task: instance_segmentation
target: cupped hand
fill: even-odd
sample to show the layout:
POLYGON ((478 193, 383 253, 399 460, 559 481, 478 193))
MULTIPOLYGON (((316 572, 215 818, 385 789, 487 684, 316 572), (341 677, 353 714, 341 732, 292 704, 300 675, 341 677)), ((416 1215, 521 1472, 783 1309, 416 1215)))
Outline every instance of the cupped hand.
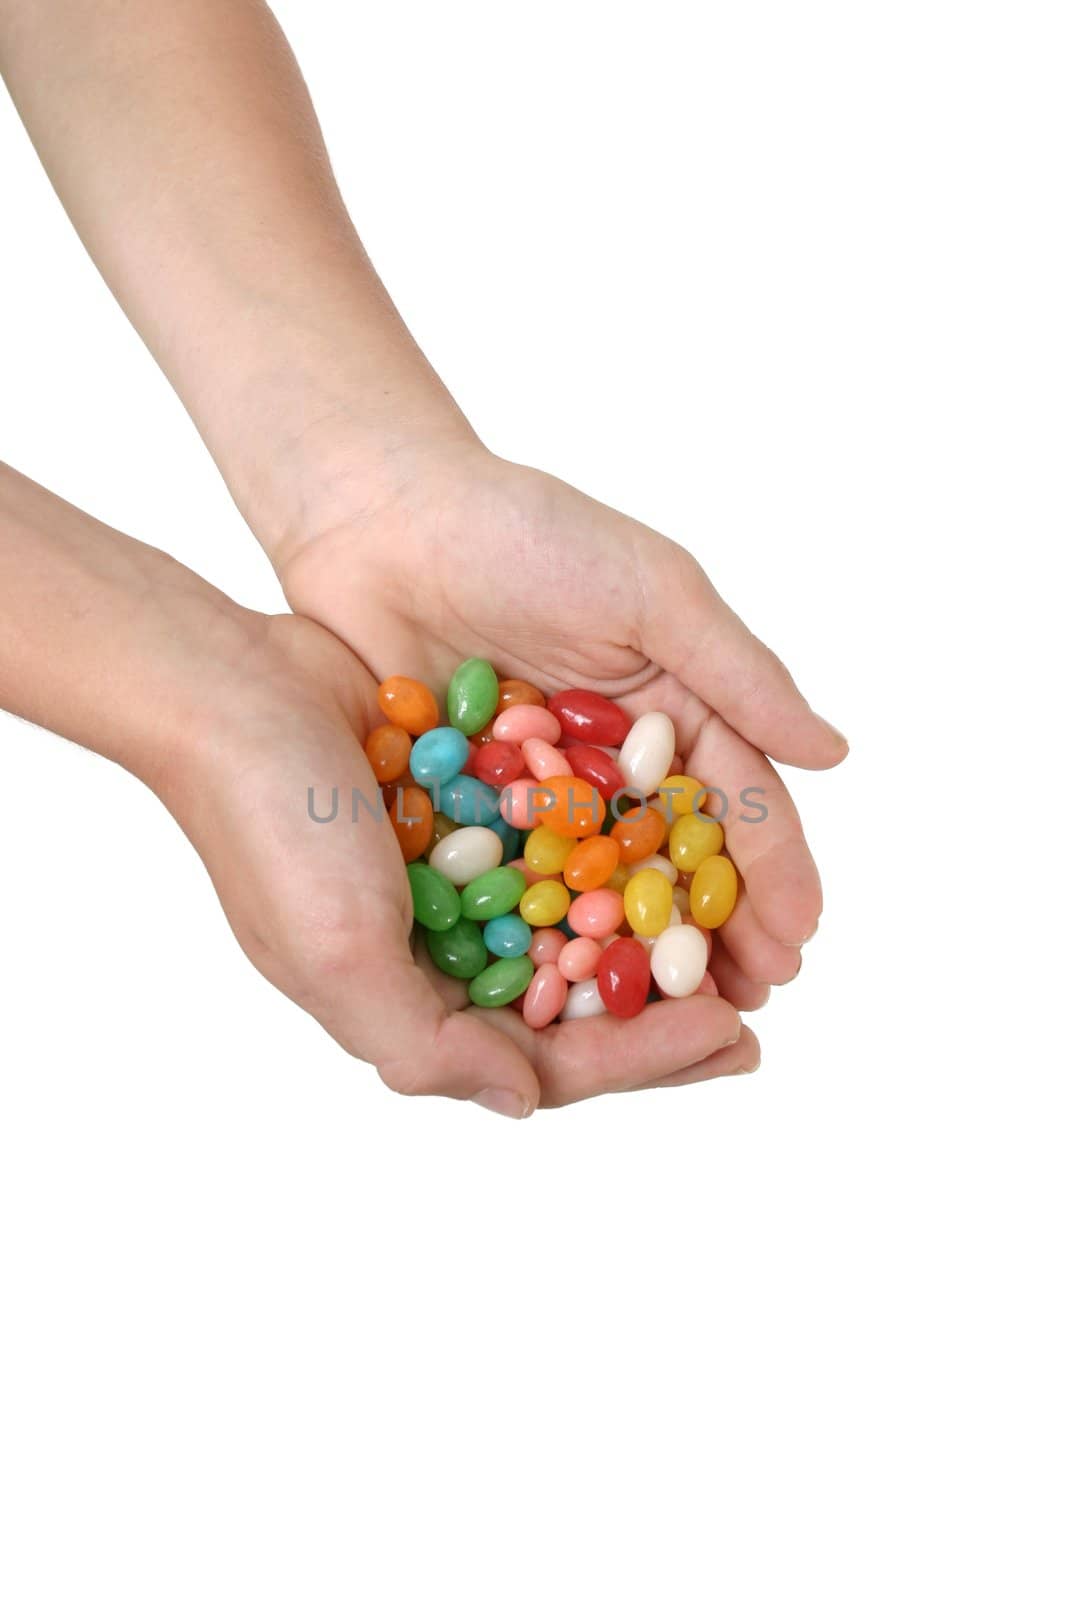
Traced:
POLYGON ((515 1011, 496 1012, 467 1007, 465 987, 445 978, 411 947, 411 901, 403 859, 389 821, 360 803, 353 822, 353 792, 369 800, 377 789, 360 745, 379 718, 374 680, 355 655, 326 629, 302 617, 257 619, 255 640, 242 655, 239 695, 221 694, 191 742, 191 751, 156 785, 206 863, 229 921, 245 953, 269 980, 312 1015, 352 1054, 373 1063, 388 1086, 404 1094, 436 1094, 471 1100, 516 1117, 604 1092, 691 1081, 754 1068, 759 1050, 729 1002, 706 993, 670 1003, 670 1026, 664 1026, 659 1005, 626 1023, 609 1016, 569 1021, 534 1034, 515 1011))
POLYGON ((711 802, 744 885, 737 909, 713 943, 712 971, 721 993, 742 1009, 754 1009, 766 999, 768 985, 789 982, 800 966, 800 948, 815 931, 822 905, 818 874, 788 791, 768 759, 813 769, 834 767, 848 753, 845 739, 807 704, 785 667, 722 600, 698 563, 681 546, 550 476, 506 462, 466 443, 396 458, 388 492, 378 492, 357 473, 337 472, 314 524, 281 547, 275 561, 290 605, 354 646, 377 677, 406 672, 440 688, 465 656, 486 656, 505 674, 529 679, 547 692, 570 686, 590 687, 620 701, 633 714, 660 708, 673 718, 689 772, 717 791, 711 802))

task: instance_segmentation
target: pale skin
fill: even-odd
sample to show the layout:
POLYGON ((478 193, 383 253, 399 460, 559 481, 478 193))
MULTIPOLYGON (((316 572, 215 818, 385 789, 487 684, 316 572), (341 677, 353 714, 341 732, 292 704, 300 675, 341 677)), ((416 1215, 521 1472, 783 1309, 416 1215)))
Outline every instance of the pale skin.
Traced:
POLYGON ((593 686, 635 710, 662 707, 676 720, 689 771, 731 795, 762 788, 769 817, 756 828, 727 815, 727 840, 747 889, 716 947, 712 970, 722 998, 700 995, 621 1025, 607 1018, 564 1024, 534 1037, 515 1014, 452 1012, 457 994, 411 958, 409 899, 399 854, 377 830, 302 829, 300 848, 280 816, 264 822, 262 839, 238 828, 225 737, 212 735, 220 772, 186 816, 173 760, 163 796, 204 856, 239 939, 257 965, 398 1089, 471 1097, 514 1116, 601 1090, 714 1076, 755 1066, 759 1052, 736 1012, 763 1004, 769 985, 791 980, 821 912, 819 880, 791 800, 768 758, 809 768, 832 768, 848 753, 844 738, 807 704, 780 661, 748 631, 682 547, 548 475, 503 460, 485 448, 411 338, 369 263, 335 186, 309 97, 279 29, 257 0, 0 0, 0 68, 59 194, 104 275, 187 406, 241 510, 275 566, 298 619, 240 619, 266 642, 256 721, 276 736, 233 756, 246 776, 261 761, 265 784, 321 765, 320 783, 368 781, 350 732, 365 733, 374 678, 404 671, 441 687, 458 659, 477 654, 544 687, 593 686), (302 696, 320 705, 315 746, 286 705, 302 696), (278 905, 270 882, 284 848, 289 892, 278 905), (361 896, 351 886, 353 848, 360 853, 361 896), (289 755, 275 748, 284 727, 294 740, 289 755))

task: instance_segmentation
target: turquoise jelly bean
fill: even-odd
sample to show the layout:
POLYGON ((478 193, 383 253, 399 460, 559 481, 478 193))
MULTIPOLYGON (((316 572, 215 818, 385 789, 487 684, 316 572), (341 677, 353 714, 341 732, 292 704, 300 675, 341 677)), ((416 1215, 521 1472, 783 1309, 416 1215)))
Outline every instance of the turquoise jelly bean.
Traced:
POLYGON ((435 808, 449 818, 464 826, 479 825, 489 827, 498 818, 500 802, 498 791, 472 776, 462 773, 440 786, 435 808))
POLYGON ((515 859, 520 854, 521 836, 518 830, 508 823, 503 815, 499 815, 488 824, 489 828, 501 838, 503 845, 502 861, 506 864, 515 859))
POLYGON ((470 735, 480 732, 495 714, 499 691, 497 676, 490 663, 482 658, 469 658, 460 664, 450 682, 447 693, 448 720, 455 727, 470 735))
POLYGON ((570 925, 566 917, 565 917, 554 926, 563 933, 568 940, 572 940, 578 937, 570 925))
POLYGON ((514 957, 526 954, 532 941, 532 928, 522 917, 509 913, 490 919, 484 926, 484 942, 490 952, 500 958, 514 957))
POLYGON ((447 784, 459 774, 469 755, 468 739, 456 728, 440 727, 431 730, 417 739, 411 749, 409 763, 412 776, 416 783, 427 788, 439 784, 447 784))
POLYGON ((533 978, 534 968, 530 957, 524 956, 503 959, 489 965, 471 981, 468 992, 472 1004, 484 1007, 498 1007, 508 1004, 524 992, 533 978))

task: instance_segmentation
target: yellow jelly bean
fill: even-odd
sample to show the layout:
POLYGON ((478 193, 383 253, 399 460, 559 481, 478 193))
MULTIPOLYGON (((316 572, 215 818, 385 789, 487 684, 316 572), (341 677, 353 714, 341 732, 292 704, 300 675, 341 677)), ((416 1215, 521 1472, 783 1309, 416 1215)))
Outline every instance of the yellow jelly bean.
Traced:
POLYGON ((630 876, 629 869, 620 863, 608 880, 606 886, 619 894, 623 894, 630 876))
POLYGON ((654 938, 666 929, 670 921, 673 904, 672 885, 664 874, 652 868, 638 870, 627 882, 624 893, 624 905, 626 918, 634 934, 643 937, 654 938))
POLYGON ((737 871, 727 856, 713 855, 706 858, 695 871, 690 888, 690 910, 695 922, 704 928, 715 929, 723 925, 734 909, 738 891, 737 871))
POLYGON ((708 792, 707 786, 694 777, 686 775, 674 775, 666 778, 660 786, 658 795, 669 821, 698 811, 708 792))
POLYGON ((578 844, 577 839, 564 837, 541 824, 532 830, 528 836, 524 848, 524 859, 532 871, 548 876, 561 873, 568 858, 578 844))
POLYGON ((562 921, 570 908, 571 896, 565 885, 560 882, 547 879, 527 887, 519 902, 519 914, 529 924, 536 927, 550 927, 562 921))
POLYGON ((723 829, 720 824, 700 811, 679 816, 669 832, 669 852, 671 861, 679 871, 693 873, 704 860, 722 850, 724 839, 723 829))

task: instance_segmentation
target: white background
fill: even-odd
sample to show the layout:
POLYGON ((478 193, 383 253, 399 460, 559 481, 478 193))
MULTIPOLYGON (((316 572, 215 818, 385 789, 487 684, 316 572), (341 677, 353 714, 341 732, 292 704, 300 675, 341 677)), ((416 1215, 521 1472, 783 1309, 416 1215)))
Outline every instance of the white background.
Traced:
MULTIPOLYGON (((964 3, 696 5, 403 3, 372 7, 288 0, 277 6, 312 86, 346 198, 402 311, 491 446, 559 473, 684 540, 854 744, 846 767, 794 783, 825 878, 828 909, 801 978, 756 1019, 766 1058, 757 1077, 591 1103, 515 1126, 461 1104, 396 1100, 253 972, 234 945, 199 862, 155 799, 115 767, 6 718, 0 725, 0 1291, 0 1585, 8 1597, 521 1597, 1063 1596, 1063 1084, 1062 615, 1065 414, 1064 39, 1057 5, 964 3)), ((4 101, 0 449, 13 464, 110 522, 174 552, 245 602, 278 609, 277 587, 176 402, 90 267, 4 101)))

